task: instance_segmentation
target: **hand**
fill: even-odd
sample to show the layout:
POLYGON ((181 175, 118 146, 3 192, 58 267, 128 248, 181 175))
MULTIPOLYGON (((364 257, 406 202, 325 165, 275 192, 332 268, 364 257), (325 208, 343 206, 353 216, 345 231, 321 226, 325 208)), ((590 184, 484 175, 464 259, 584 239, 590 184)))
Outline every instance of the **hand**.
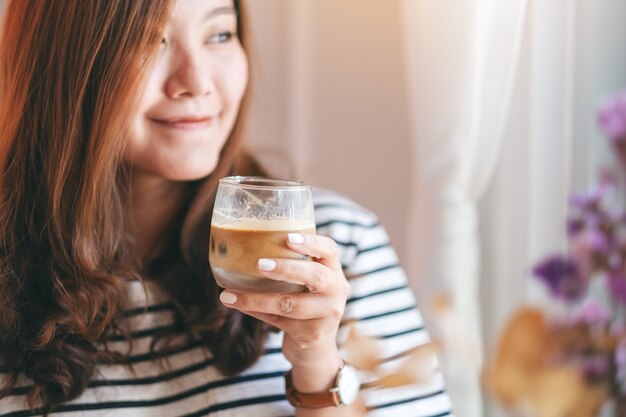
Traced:
POLYGON ((338 256, 337 244, 331 238, 309 234, 290 234, 287 243, 288 247, 296 252, 309 256, 313 260, 273 259, 260 259, 258 263, 259 273, 270 279, 306 285, 307 291, 299 293, 285 294, 249 293, 230 291, 222 292, 220 299, 226 306, 237 309, 284 331, 285 335, 282 349, 285 356, 294 366, 303 369, 313 369, 321 364, 333 361, 333 368, 340 363, 337 352, 336 337, 340 321, 343 314, 350 286, 343 273, 338 256))

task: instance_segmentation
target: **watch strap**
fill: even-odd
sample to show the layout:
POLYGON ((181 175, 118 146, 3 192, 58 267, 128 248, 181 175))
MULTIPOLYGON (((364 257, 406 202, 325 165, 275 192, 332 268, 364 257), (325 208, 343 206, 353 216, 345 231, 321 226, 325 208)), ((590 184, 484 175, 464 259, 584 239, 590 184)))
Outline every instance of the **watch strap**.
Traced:
POLYGON ((338 394, 337 387, 324 391, 312 393, 302 393, 297 391, 293 384, 292 375, 291 370, 285 373, 285 383, 287 400, 295 407, 310 408, 314 409, 328 407, 335 407, 342 404, 338 394))

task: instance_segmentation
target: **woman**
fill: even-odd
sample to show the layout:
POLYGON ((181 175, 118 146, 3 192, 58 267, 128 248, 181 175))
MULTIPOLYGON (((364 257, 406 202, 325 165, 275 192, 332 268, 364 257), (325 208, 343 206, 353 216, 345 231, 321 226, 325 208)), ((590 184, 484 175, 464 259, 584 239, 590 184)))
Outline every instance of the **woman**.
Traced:
MULTIPOLYGON (((248 78, 241 5, 234 0, 59 0, 52 2, 13 0, 7 5, 1 43, 0 111, 1 198, 0 341, 1 375, 0 412, 1 416, 63 415, 152 416, 249 415, 341 416, 364 415, 360 400, 344 405, 315 404, 305 400, 330 393, 344 367, 337 345, 338 327, 350 319, 364 332, 380 336, 389 364, 427 338, 401 269, 383 231, 369 212, 332 193, 315 192, 318 235, 293 235, 288 243, 293 250, 313 257, 315 261, 262 260, 258 266, 268 278, 308 284, 311 291, 292 295, 219 292, 206 262, 210 215, 218 178, 230 174, 261 174, 260 169, 240 151, 240 133, 248 78), (282 375, 289 370, 287 388, 282 375)), ((371 415, 450 415, 449 404, 439 380, 432 386, 360 392, 371 415)))

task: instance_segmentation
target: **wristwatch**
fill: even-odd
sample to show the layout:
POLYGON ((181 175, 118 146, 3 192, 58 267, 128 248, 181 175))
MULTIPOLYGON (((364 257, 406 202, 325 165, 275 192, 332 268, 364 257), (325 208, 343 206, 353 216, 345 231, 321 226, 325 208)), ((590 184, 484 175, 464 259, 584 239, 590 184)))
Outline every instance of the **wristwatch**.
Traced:
POLYGON ((345 363, 339 370, 335 382, 335 386, 327 390, 313 393, 301 393, 296 390, 293 384, 291 370, 285 373, 286 396, 291 405, 295 407, 312 408, 335 407, 341 405, 350 405, 356 398, 360 388, 360 379, 355 368, 345 363))

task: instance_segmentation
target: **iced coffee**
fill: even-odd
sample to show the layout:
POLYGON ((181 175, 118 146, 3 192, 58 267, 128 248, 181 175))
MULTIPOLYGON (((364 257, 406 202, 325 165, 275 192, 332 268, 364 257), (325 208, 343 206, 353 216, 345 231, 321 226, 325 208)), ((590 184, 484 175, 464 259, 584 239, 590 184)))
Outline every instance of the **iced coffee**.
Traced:
POLYGON ((255 177, 228 177, 220 181, 212 219, 209 246, 209 262, 216 281, 222 288, 253 292, 295 292, 303 290, 303 285, 280 281, 272 280, 261 275, 257 268, 258 260, 262 258, 271 258, 307 259, 307 257, 289 249, 286 242, 288 233, 315 233, 314 214, 310 187, 296 181, 270 179, 255 177))

